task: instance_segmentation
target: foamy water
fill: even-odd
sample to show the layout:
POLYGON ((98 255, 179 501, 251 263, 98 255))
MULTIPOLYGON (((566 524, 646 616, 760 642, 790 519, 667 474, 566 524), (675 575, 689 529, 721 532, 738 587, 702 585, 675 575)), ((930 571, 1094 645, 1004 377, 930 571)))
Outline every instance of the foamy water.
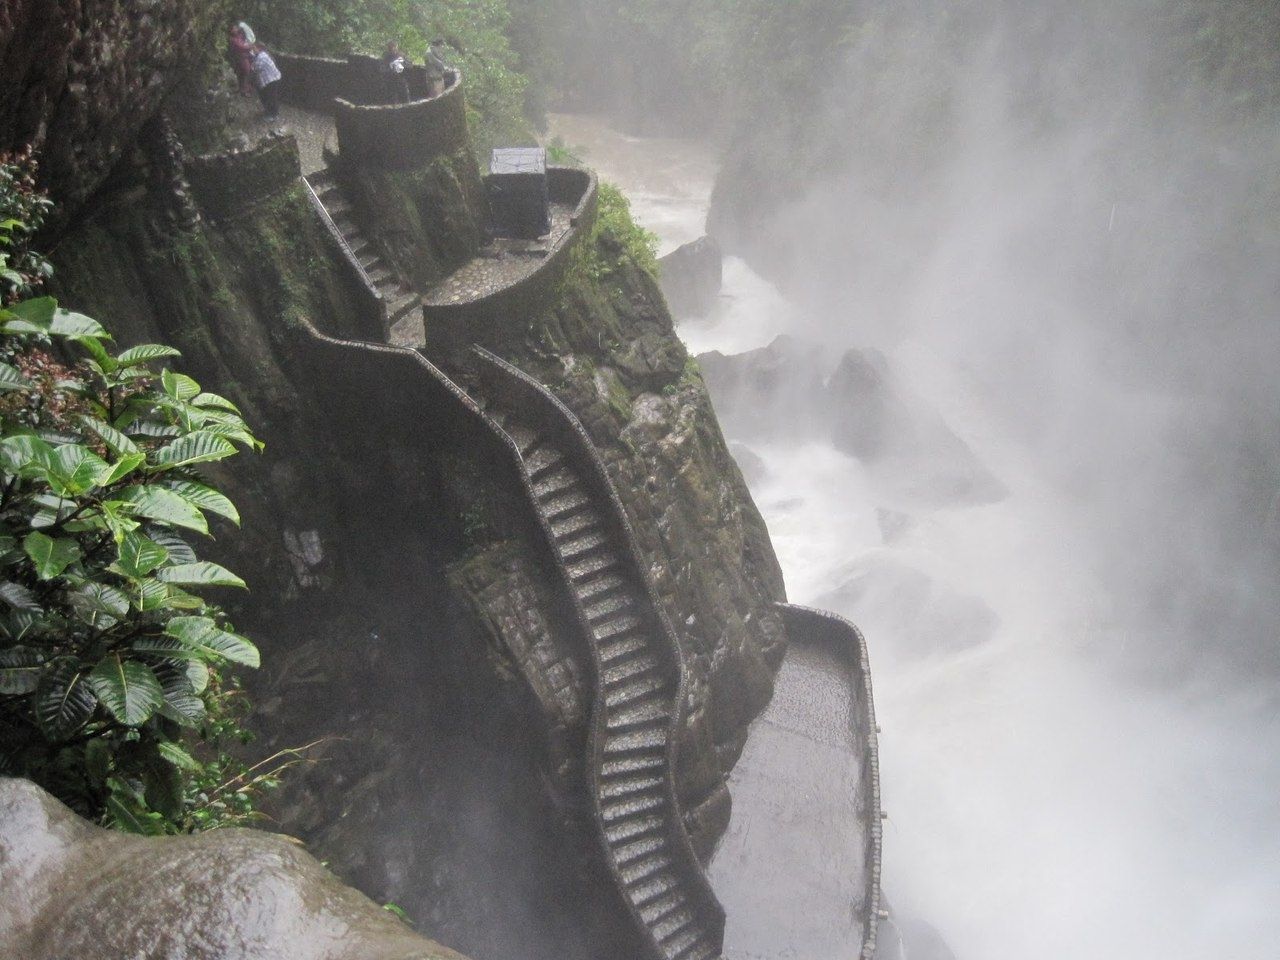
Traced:
MULTIPOLYGON (((1022 437, 1011 436, 983 370, 955 364, 954 328, 938 326, 911 339, 879 343, 908 387, 934 405, 1010 490, 1009 498, 988 506, 939 509, 912 502, 906 477, 869 469, 823 442, 752 444, 768 470, 752 484, 796 603, 824 599, 861 624, 870 644, 882 738, 883 801, 890 815, 885 844, 885 890, 898 911, 934 924, 961 960, 1113 960, 1274 957, 1280 940, 1280 761, 1257 746, 1280 740, 1274 698, 1265 687, 1228 696, 1209 684, 1154 688, 1118 677, 1108 654, 1128 641, 1110 614, 1123 584, 1103 581, 1092 561, 1096 523, 1061 480, 1045 475, 1022 437), (842 601, 838 590, 858 575, 906 569, 924 575, 938 591, 982 601, 998 620, 988 640, 959 650, 889 589, 842 601), (888 506, 907 520, 887 538, 876 511, 888 506)), ((605 176, 632 192, 635 216, 672 247, 700 235, 716 167, 698 143, 622 138, 594 119, 557 117, 553 126, 605 176)), ((818 337, 810 322, 744 262, 729 258, 721 303, 711 318, 682 323, 680 333, 692 350, 735 353, 765 345, 779 333, 818 337)), ((864 346, 852 328, 838 347, 864 346)))

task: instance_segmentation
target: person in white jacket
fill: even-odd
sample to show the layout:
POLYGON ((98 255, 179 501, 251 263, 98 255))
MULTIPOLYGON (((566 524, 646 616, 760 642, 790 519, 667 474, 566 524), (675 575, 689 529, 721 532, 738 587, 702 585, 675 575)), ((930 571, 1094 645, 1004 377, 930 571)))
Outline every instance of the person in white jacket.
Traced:
POLYGON ((254 44, 251 62, 255 86, 261 99, 267 121, 273 121, 279 118, 279 84, 282 74, 271 56, 262 44, 254 44))

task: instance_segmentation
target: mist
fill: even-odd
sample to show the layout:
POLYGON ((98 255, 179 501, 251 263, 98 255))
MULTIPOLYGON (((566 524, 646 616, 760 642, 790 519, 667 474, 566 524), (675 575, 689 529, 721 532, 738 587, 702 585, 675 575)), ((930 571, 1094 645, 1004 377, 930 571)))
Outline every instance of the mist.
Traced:
MULTIPOLYGON (((1245 66, 1191 53, 1202 24, 1186 4, 1055 3, 914 3, 867 10, 864 27, 847 37, 841 69, 805 122, 824 131, 810 154, 827 158, 803 195, 762 216, 753 232, 728 233, 725 298, 712 317, 681 322, 691 348, 731 354, 766 346, 780 333, 818 346, 817 376, 831 376, 845 350, 877 350, 903 391, 936 412, 1009 491, 997 502, 941 504, 920 494, 921 460, 865 463, 802 426, 832 415, 830 395, 779 389, 766 418, 796 429, 735 426, 737 399, 708 376, 728 434, 764 465, 748 473, 797 602, 824 604, 855 619, 869 636, 880 720, 887 826, 885 890, 899 918, 930 923, 959 959, 1270 957, 1280 933, 1280 590, 1280 384, 1280 124, 1245 66), (961 637, 979 608, 991 626, 961 637)), ((643 194, 636 214, 658 230, 672 215, 643 194)), ((716 206, 751 208, 722 177, 716 206)))

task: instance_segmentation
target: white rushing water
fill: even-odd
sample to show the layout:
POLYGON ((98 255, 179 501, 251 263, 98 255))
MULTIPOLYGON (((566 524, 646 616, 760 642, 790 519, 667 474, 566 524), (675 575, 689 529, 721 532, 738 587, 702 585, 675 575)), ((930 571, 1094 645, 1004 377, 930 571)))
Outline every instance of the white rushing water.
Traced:
MULTIPOLYGON (((907 387, 937 410, 1011 492, 998 504, 941 508, 919 502, 900 473, 871 470, 820 439, 751 444, 767 469, 751 483, 784 569, 792 602, 822 602, 855 619, 868 635, 880 722, 886 825, 885 889, 897 911, 933 923, 960 960, 1188 960, 1205 957, 1263 960, 1276 955, 1280 941, 1280 761, 1258 745, 1280 742, 1280 722, 1266 684, 1227 697, 1210 682, 1157 686, 1128 679, 1100 654, 1127 643, 1110 612, 1122 585, 1106 581, 1093 558, 1088 509, 1060 479, 1042 470, 1025 439, 1008 428, 980 366, 928 332, 866 344, 852 325, 831 352, 831 364, 848 347, 881 347, 907 387), (956 644, 954 617, 921 613, 938 596, 986 606, 995 619, 983 643, 956 644), (840 590, 865 573, 874 587, 852 594, 840 590)), ((701 234, 716 170, 709 149, 693 142, 626 138, 595 118, 557 116, 552 129, 630 196, 637 221, 661 235, 664 252, 701 234)), ((690 350, 736 353, 766 345, 779 333, 822 339, 795 307, 739 259, 728 259, 721 305, 712 318, 680 324, 690 350)))

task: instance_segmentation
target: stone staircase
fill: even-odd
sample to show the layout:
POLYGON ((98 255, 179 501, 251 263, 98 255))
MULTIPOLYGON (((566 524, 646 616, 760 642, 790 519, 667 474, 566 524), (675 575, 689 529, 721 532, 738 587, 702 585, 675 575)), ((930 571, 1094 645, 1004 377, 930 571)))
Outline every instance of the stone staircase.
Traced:
MULTIPOLYGON (((496 399, 470 383, 467 391, 494 424, 507 434, 518 450, 534 506, 554 552, 584 628, 596 668, 592 745, 587 767, 595 815, 606 860, 632 916, 646 936, 654 960, 711 960, 720 956, 725 917, 686 835, 675 795, 675 737, 680 725, 681 690, 679 655, 666 633, 627 534, 619 534, 610 514, 621 509, 615 500, 601 498, 567 443, 537 428, 525 402, 496 399)), ((583 444, 590 442, 575 420, 583 444)))
POLYGON ((364 233, 354 219, 354 204, 346 195, 331 168, 325 168, 305 177, 368 280, 387 303, 387 329, 392 330, 421 306, 420 296, 403 282, 391 265, 383 258, 373 243, 364 233))

